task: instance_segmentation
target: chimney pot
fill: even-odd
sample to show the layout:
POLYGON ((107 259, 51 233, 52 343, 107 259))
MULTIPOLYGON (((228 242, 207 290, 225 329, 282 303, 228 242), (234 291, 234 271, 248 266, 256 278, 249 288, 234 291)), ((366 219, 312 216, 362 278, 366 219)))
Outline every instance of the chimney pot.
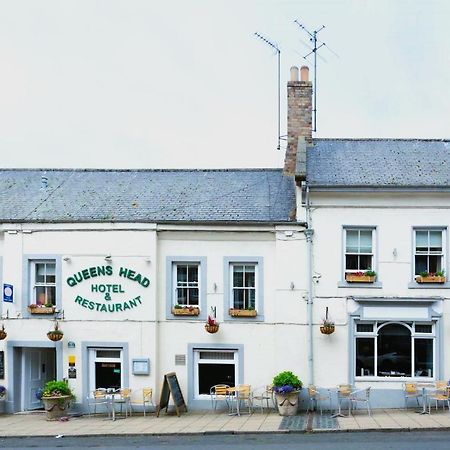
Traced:
POLYGON ((302 66, 300 70, 301 81, 305 82, 309 81, 309 68, 306 66, 302 66))
POLYGON ((292 81, 294 82, 299 80, 299 71, 298 67, 294 66, 293 65, 290 69, 290 81, 292 81))

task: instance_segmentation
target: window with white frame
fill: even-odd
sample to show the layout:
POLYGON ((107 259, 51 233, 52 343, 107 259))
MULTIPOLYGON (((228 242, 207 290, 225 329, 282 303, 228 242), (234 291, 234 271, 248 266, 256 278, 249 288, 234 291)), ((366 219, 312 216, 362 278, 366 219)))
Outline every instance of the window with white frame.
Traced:
POLYGON ((199 270, 199 263, 181 262, 179 263, 174 263, 173 268, 173 278, 175 294, 174 298, 175 304, 186 306, 199 306, 199 289, 200 285, 199 270))
POLYGON ((373 240, 374 230, 366 228, 345 228, 345 273, 352 273, 370 270, 374 270, 374 263, 373 240))
POLYGON ((429 274, 434 274, 442 272, 445 266, 444 263, 444 235, 443 230, 429 229, 415 229, 414 232, 415 252, 414 256, 415 276, 426 273, 429 274))
POLYGON ((31 287, 30 304, 35 304, 40 306, 47 305, 56 305, 56 260, 49 260, 47 261, 31 261, 31 287))
POLYGON ((360 377, 422 377, 433 378, 435 371, 435 324, 431 322, 387 322, 378 321, 374 322, 355 322, 355 376, 360 377))
POLYGON ((256 293, 257 279, 257 264, 243 263, 232 263, 230 272, 231 280, 231 307, 235 309, 241 309, 254 310, 256 307, 256 299, 257 291, 256 293))

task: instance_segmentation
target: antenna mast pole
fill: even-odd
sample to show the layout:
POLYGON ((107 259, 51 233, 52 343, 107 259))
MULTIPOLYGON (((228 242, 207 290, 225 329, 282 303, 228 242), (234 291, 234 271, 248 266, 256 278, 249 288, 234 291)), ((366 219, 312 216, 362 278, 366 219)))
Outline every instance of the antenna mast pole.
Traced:
POLYGON ((310 36, 310 40, 313 44, 313 48, 310 53, 309 53, 303 57, 305 59, 312 54, 314 55, 314 99, 313 118, 314 116, 313 123, 313 131, 317 131, 317 50, 326 45, 325 43, 321 43, 318 47, 317 44, 318 41, 317 34, 326 27, 323 25, 318 29, 311 32, 303 25, 299 21, 295 20, 293 21, 310 36))
POLYGON ((255 32, 254 35, 271 47, 276 51, 277 55, 277 65, 278 65, 277 69, 278 75, 277 73, 278 80, 277 78, 278 88, 278 137, 277 150, 280 150, 281 148, 280 142, 282 138, 281 133, 280 116, 281 118, 280 99, 280 92, 281 74, 280 76, 281 68, 280 69, 281 61, 281 51, 278 46, 274 43, 267 39, 259 33, 255 32))

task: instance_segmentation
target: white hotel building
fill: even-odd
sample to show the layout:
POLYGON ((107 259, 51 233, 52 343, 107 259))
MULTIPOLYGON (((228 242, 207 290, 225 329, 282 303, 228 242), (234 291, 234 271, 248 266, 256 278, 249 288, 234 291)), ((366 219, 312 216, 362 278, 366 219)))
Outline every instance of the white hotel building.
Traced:
POLYGON ((266 385, 278 371, 292 370, 305 382, 329 388, 347 382, 359 387, 373 386, 373 406, 402 406, 402 385, 405 381, 447 379, 450 375, 450 358, 445 343, 449 337, 449 274, 450 142, 425 140, 313 139, 311 129, 311 84, 304 69, 300 82, 294 69, 288 87, 288 147, 284 169, 216 170, 0 170, 0 279, 3 289, 1 316, 7 337, 0 341, 0 383, 7 388, 7 411, 23 411, 41 407, 34 393, 48 380, 67 378, 77 397, 77 408, 87 410, 86 398, 95 387, 129 387, 135 392, 144 387, 153 387, 157 401, 164 373, 176 372, 189 409, 209 408, 209 387, 216 383, 266 385), (335 325, 334 334, 322 335, 319 327, 327 307, 335 325), (212 335, 203 326, 212 307, 216 312, 220 330, 212 335), (46 337, 56 320, 65 336, 56 343, 46 337), (370 269, 376 274, 369 279, 350 279, 370 269), (190 315, 180 315, 175 305, 191 306, 190 315), (445 276, 426 280, 417 277, 425 272, 445 276))

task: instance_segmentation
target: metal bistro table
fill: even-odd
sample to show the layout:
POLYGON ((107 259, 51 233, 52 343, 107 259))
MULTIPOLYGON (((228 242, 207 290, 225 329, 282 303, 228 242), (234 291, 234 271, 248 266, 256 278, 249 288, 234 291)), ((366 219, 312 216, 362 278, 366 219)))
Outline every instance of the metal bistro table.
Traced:
POLYGON ((123 419, 127 416, 122 416, 116 417, 115 404, 115 400, 116 396, 120 396, 120 389, 116 390, 115 390, 109 389, 111 390, 107 390, 107 395, 109 402, 109 407, 111 410, 111 420, 114 421, 117 419, 123 419))
POLYGON ((231 387, 227 388, 227 393, 229 401, 229 414, 227 415, 234 416, 239 416, 241 415, 240 410, 240 397, 239 399, 240 392, 244 391, 247 389, 244 387, 237 386, 235 387, 231 387), (236 404, 236 411, 234 411, 233 406, 234 401, 236 404))
MULTIPOLYGON (((350 417, 351 413, 351 405, 350 396, 354 389, 354 387, 350 385, 343 385, 347 387, 339 386, 335 388, 337 397, 338 411, 331 415, 332 418, 341 417, 350 417), (348 402, 348 415, 343 414, 342 411, 341 404, 344 400, 348 402)), ((330 399, 331 395, 332 389, 327 389, 330 393, 330 399)))
POLYGON ((436 386, 434 382, 418 382, 416 383, 417 387, 422 388, 422 403, 423 403, 421 411, 415 411, 421 415, 430 414, 427 408, 427 389, 435 388, 436 386))

